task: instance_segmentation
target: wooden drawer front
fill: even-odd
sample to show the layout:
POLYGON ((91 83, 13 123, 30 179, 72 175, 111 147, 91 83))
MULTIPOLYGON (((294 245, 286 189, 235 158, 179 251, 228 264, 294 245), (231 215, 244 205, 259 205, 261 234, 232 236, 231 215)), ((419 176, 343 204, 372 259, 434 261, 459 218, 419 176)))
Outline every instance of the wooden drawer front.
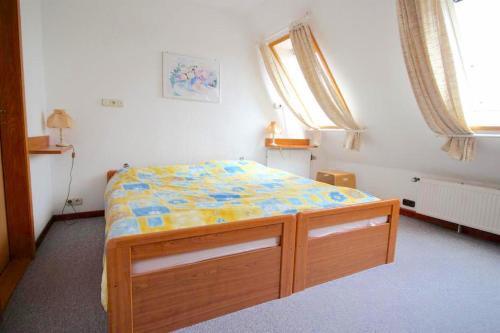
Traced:
POLYGON ((386 263, 387 259, 389 232, 390 225, 387 224, 355 230, 348 232, 336 234, 315 239, 308 239, 306 278, 305 282, 307 287, 322 283, 386 263))
POLYGON ((281 247, 274 247, 205 261, 192 265, 187 265, 132 278, 133 322, 134 332, 166 332, 258 304, 280 297, 280 273, 281 247))
POLYGON ((335 185, 337 186, 341 186, 346 187, 355 188, 356 186, 355 176, 352 174, 347 174, 345 175, 336 175, 335 178, 335 185))
POLYGON ((347 173, 341 174, 334 174, 323 172, 318 172, 317 175, 317 179, 315 180, 333 185, 355 188, 356 184, 355 176, 356 175, 347 173))

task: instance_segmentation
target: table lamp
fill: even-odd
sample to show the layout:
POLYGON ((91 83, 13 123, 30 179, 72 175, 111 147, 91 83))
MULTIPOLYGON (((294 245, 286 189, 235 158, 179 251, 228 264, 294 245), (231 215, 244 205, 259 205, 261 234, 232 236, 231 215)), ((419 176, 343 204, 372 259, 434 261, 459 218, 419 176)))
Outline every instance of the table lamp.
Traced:
POLYGON ((52 114, 48 117, 47 122, 47 128, 59 128, 59 143, 55 146, 62 147, 66 147, 70 145, 64 143, 63 134, 62 128, 71 128, 73 125, 73 121, 71 117, 62 109, 55 109, 52 114))
POLYGON ((270 134, 272 138, 272 141, 270 145, 275 146, 277 145, 275 141, 275 138, 277 134, 281 133, 281 128, 277 125, 276 121, 271 121, 269 125, 266 128, 267 135, 268 134, 270 134))

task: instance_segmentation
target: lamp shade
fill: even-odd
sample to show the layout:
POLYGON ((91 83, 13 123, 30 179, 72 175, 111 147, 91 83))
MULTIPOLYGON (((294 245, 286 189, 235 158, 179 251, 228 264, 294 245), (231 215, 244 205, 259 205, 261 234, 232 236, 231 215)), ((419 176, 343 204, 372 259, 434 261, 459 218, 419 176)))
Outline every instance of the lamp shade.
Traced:
POLYGON ((52 114, 48 117, 47 122, 47 127, 50 128, 71 128, 73 125, 73 121, 71 117, 62 109, 55 109, 52 114))
POLYGON ((276 121, 271 121, 271 122, 266 128, 266 133, 274 135, 281 133, 281 128, 277 125, 276 121))

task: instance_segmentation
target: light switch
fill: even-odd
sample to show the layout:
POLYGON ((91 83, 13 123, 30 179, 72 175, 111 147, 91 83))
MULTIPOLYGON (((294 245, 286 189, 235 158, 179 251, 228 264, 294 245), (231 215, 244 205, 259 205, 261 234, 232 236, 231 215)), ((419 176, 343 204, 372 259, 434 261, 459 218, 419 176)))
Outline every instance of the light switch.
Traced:
POLYGON ((123 107, 123 101, 118 99, 109 99, 103 98, 101 102, 102 105, 106 107, 123 107))

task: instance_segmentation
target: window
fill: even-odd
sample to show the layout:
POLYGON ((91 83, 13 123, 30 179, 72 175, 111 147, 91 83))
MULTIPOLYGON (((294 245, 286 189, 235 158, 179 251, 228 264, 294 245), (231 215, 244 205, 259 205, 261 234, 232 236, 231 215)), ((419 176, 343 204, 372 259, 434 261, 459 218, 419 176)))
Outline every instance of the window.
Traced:
MULTIPOLYGON (((292 44, 289 35, 287 35, 279 39, 270 43, 269 46, 285 71, 288 78, 301 101, 314 123, 318 125, 322 129, 330 129, 337 128, 333 122, 331 121, 318 104, 313 94, 309 88, 308 84, 303 74, 294 52, 292 44)), ((336 85, 330 70, 321 52, 316 44, 315 44, 317 56, 326 72, 330 74, 330 78, 336 87, 336 85)))
POLYGON ((491 129, 500 130, 500 44, 498 40, 498 33, 500 29, 500 21, 497 16, 500 11, 500 0, 454 0, 459 32, 458 36, 460 44, 460 49, 464 63, 467 82, 467 87, 471 93, 471 108, 466 111, 466 117, 470 126, 477 129, 491 129))

